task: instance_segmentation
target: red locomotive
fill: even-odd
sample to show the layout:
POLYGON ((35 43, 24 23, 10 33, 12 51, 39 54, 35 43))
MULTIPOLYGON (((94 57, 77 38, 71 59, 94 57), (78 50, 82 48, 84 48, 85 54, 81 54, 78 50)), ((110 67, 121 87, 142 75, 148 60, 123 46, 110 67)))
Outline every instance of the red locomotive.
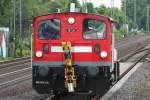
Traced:
POLYGON ((34 24, 34 55, 32 64, 33 70, 33 88, 40 93, 49 93, 53 91, 55 92, 58 91, 79 92, 92 90, 93 91, 98 91, 99 84, 102 80, 100 78, 102 74, 105 76, 108 81, 108 84, 117 79, 118 72, 118 68, 114 61, 114 46, 112 30, 112 22, 109 17, 98 15, 85 13, 69 12, 63 13, 56 13, 40 16, 35 17, 33 22, 34 24))

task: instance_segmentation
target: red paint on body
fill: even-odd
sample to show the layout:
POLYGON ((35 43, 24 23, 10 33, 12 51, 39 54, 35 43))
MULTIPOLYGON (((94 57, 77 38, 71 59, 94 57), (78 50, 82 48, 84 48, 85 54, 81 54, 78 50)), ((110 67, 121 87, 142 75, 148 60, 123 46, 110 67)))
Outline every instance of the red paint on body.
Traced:
POLYGON ((112 57, 111 50, 111 29, 111 22, 109 18, 104 16, 97 15, 84 13, 73 13, 67 12, 69 13, 58 13, 46 15, 36 17, 34 20, 34 58, 33 60, 36 61, 64 61, 64 54, 61 52, 55 52, 55 53, 50 51, 51 46, 61 46, 61 42, 68 41, 70 41, 73 47, 74 46, 91 46, 92 48, 92 52, 90 53, 72 53, 73 61, 86 62, 98 62, 96 61, 105 62, 110 62, 112 57), (53 19, 51 18, 56 18, 60 19, 61 23, 61 38, 58 40, 39 40, 38 37, 38 32, 37 30, 38 26, 37 26, 40 21, 47 19, 53 19), (102 40, 87 40, 83 39, 83 20, 86 19, 94 19, 102 21, 106 23, 106 38, 102 40), (104 59, 100 57, 100 54, 97 54, 94 50, 94 45, 96 44, 100 44, 101 46, 101 51, 107 51, 108 55, 107 58, 104 59), (49 45, 49 52, 45 54, 40 58, 37 58, 35 54, 36 54, 36 51, 43 51, 43 44, 46 43, 49 45), (68 22, 68 18, 71 17, 75 18, 75 23, 73 24, 69 24, 68 22), (67 28, 73 29, 77 29, 77 31, 75 32, 66 32, 67 28))

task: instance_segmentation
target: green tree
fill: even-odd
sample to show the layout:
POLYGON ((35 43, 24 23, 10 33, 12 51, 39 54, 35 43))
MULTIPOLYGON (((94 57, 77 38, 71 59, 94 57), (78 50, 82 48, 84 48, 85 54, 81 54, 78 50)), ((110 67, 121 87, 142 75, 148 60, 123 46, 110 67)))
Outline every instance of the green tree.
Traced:
POLYGON ((88 2, 87 4, 86 2, 87 10, 88 8, 88 13, 95 13, 95 11, 93 3, 88 2))
MULTIPOLYGON (((146 24, 147 22, 145 18, 146 18, 147 14, 147 8, 146 7, 148 3, 147 1, 149 0, 136 0, 136 19, 137 19, 136 22, 137 25, 140 30, 142 28, 146 30, 146 24)), ((134 14, 135 12, 134 11, 134 7, 135 1, 134 3, 135 0, 122 0, 123 5, 122 6, 123 11, 125 9, 126 9, 126 13, 129 18, 132 19, 133 24, 134 22, 134 16, 135 18, 134 14)))
POLYGON ((10 17, 12 13, 11 14, 12 11, 11 6, 12 8, 12 4, 11 0, 0 0, 0 27, 2 27, 6 26, 9 22, 10 21, 10 17))

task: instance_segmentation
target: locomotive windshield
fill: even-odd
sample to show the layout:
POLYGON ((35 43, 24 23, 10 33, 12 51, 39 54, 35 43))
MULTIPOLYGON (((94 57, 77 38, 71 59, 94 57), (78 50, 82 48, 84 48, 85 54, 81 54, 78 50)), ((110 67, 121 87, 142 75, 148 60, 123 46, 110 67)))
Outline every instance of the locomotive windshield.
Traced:
POLYGON ((83 38, 86 39, 104 39, 106 35, 106 24, 103 22, 99 20, 87 19, 86 18, 83 22, 83 38))
POLYGON ((49 20, 40 21, 38 25, 38 37, 39 39, 43 39, 48 40, 49 39, 56 40, 60 38, 60 20, 58 19, 47 19, 49 20))

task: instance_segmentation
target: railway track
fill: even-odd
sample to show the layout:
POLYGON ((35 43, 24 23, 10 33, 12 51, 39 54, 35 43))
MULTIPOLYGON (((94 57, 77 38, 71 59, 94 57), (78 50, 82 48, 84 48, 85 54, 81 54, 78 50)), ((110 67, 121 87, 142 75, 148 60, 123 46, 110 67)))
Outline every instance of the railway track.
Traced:
MULTIPOLYGON (((32 75, 31 74, 31 67, 29 67, 30 65, 30 58, 25 58, 21 59, 15 60, 12 61, 0 62, 0 80, 4 80, 2 81, 0 81, 0 89, 3 89, 4 88, 12 85, 21 82, 31 79, 32 75), (2 71, 6 71, 7 69, 7 72, 4 72, 2 71), (7 80, 7 78, 10 78, 10 79, 7 80), (11 79, 10 76, 11 76, 12 76, 11 79), (20 77, 17 77, 18 76, 20 77)), ((144 45, 144 46, 137 48, 138 49, 134 51, 126 56, 121 58, 120 61, 126 61, 132 57, 133 56, 142 52, 148 52, 150 49, 149 47, 145 47, 148 45, 144 45)), ((125 75, 140 61, 144 58, 145 58, 148 53, 143 53, 145 54, 138 59, 136 61, 130 68, 131 69, 128 69, 124 75, 120 76, 120 79, 125 75)), ((88 100, 99 100, 100 97, 102 97, 98 94, 99 95, 96 95, 92 97, 88 100)), ((54 100, 55 96, 53 95, 50 96, 50 97, 45 100, 54 100)), ((62 99, 57 99, 60 100, 64 100, 62 99)), ((82 100, 84 99, 80 99, 78 100, 82 100)))
POLYGON ((0 69, 4 69, 3 68, 16 66, 16 65, 21 63, 25 63, 28 62, 26 63, 30 62, 30 57, 26 57, 24 58, 20 58, 13 60, 5 61, 1 61, 0 64, 0 69))
POLYGON ((123 77, 135 66, 146 57, 148 57, 146 56, 150 54, 150 48, 145 48, 147 49, 144 49, 138 52, 144 52, 145 50, 145 52, 142 56, 137 59, 136 60, 122 75, 120 75, 119 79, 121 79, 123 77))
MULTIPOLYGON (((132 65, 127 69, 125 69, 127 70, 123 72, 125 73, 123 73, 119 76, 118 81, 124 77, 133 67, 134 69, 134 65, 135 66, 144 59, 146 58, 146 56, 150 54, 150 47, 146 44, 142 46, 133 51, 129 54, 119 59, 120 62, 125 62, 132 58, 134 56, 139 55, 136 57, 138 58, 134 60, 136 61, 132 63, 134 64, 130 64, 132 65)), ((90 98, 89 99, 90 100, 99 100, 101 96, 101 94, 98 94, 94 96, 90 98)), ((45 100, 58 100, 56 99, 54 98, 58 98, 53 95, 52 95, 45 100)), ((114 86, 118 83, 116 82, 110 89, 114 87, 113 86, 114 86)), ((60 100, 66 100, 66 99, 57 99, 60 100)), ((83 99, 79 99, 79 100, 83 100, 83 99)), ((70 100, 68 98, 67 100, 70 100)), ((87 99, 85 99, 85 100, 89 100, 87 99)))
POLYGON ((133 56, 144 51, 146 51, 150 49, 150 47, 146 47, 149 45, 145 44, 147 45, 144 45, 138 48, 125 56, 121 57, 119 60, 119 62, 124 62, 131 58, 133 56))
POLYGON ((32 74, 32 69, 30 63, 30 58, 28 57, 26 58, 20 58, 15 60, 0 62, 0 89, 2 89, 6 87, 10 86, 14 84, 16 84, 23 81, 31 79, 32 75, 31 72, 32 74))
MULTIPOLYGON (((123 57, 124 58, 119 60, 122 61, 127 61, 133 56, 138 55, 139 57, 137 57, 137 60, 136 58, 134 63, 130 65, 131 66, 127 68, 129 69, 125 69, 127 70, 119 76, 118 81, 117 83, 113 85, 107 93, 103 96, 101 100, 106 100, 110 98, 108 97, 111 97, 113 95, 114 91, 117 91, 117 89, 120 89, 118 88, 122 86, 119 84, 123 84, 123 82, 126 82, 122 80, 125 76, 126 81, 127 79, 126 77, 130 77, 126 75, 129 73, 131 75, 130 71, 135 67, 136 67, 136 65, 140 64, 140 63, 145 61, 148 56, 149 58, 150 54, 150 48, 145 46, 145 48, 137 50, 130 55, 123 57), (139 53, 141 53, 140 56, 139 55, 139 53)), ((137 69, 139 67, 138 65, 137 69)))
MULTIPOLYGON (((31 79, 32 75, 31 74, 31 67, 29 67, 30 65, 30 58, 27 58, 23 59, 22 60, 20 59, 18 60, 8 61, 8 63, 4 62, 0 66, 2 66, 2 68, 0 68, 0 80, 4 80, 2 81, 4 82, 0 81, 0 89, 2 89, 9 86, 14 85, 12 84, 17 84, 17 83, 31 79), (4 73, 1 72, 6 70, 8 70, 8 72, 4 73), (11 79, 5 80, 10 76, 12 76, 11 79), (11 68, 10 69, 10 70, 7 69, 11 68), (24 66, 25 65, 27 66, 24 66), (17 77, 18 76, 20 77, 17 77)), ((144 51, 148 51, 150 48, 144 48, 145 47, 147 46, 145 45, 139 48, 134 52, 133 51, 131 55, 131 52, 130 55, 128 55, 125 57, 119 60, 122 61, 126 61, 133 56, 139 53, 144 51), (143 47, 144 49, 142 49, 143 47)), ((88 100, 97 100, 102 96, 98 95, 94 95, 96 96, 90 97, 92 98, 88 100)), ((50 96, 50 97, 45 100, 54 100, 54 98, 57 98, 53 95, 50 96)), ((77 98, 80 98, 79 100, 85 100, 83 99, 82 98, 86 98, 84 97, 82 97, 81 95, 81 98, 80 97, 77 98)), ((145 57, 144 55, 142 58, 139 58, 141 59, 145 57)), ((137 62, 136 60, 136 63, 138 63, 139 59, 137 62)), ((63 100, 63 99, 57 99, 59 100, 63 100)), ((134 67, 134 65, 131 66, 134 67)), ((67 100, 65 98, 64 100, 67 100)), ((124 73, 125 74, 128 72, 124 73)), ((131 67, 130 69, 132 69, 131 67)), ((128 70, 129 72, 129 69, 128 70)), ((87 95, 86 96, 87 98, 87 95)), ((86 100, 88 99, 85 99, 86 100)))
MULTIPOLYGON (((129 54, 121 58, 120 58, 119 62, 123 62, 127 61, 132 57, 140 53, 142 54, 136 59, 134 63, 129 66, 131 67, 127 67, 129 68, 125 70, 124 73, 123 73, 118 77, 118 81, 118 82, 115 83, 116 84, 112 84, 114 85, 110 88, 110 91, 113 87, 117 86, 115 87, 119 87, 117 85, 121 84, 119 83, 118 83, 119 81, 120 82, 121 79, 130 72, 130 70, 134 68, 139 62, 143 61, 143 59, 145 59, 150 53, 150 47, 148 47, 147 43, 146 45, 142 45, 144 46, 138 48, 134 51, 133 51, 129 54)), ((94 97, 95 98, 90 100, 97 100, 101 99, 99 100, 106 100, 110 98, 107 98, 107 95, 106 98, 105 95, 109 94, 108 95, 109 95, 113 92, 112 91, 109 93, 108 93, 109 91, 104 95, 104 97, 102 97, 102 99, 99 98, 101 97, 98 95, 94 97)))

